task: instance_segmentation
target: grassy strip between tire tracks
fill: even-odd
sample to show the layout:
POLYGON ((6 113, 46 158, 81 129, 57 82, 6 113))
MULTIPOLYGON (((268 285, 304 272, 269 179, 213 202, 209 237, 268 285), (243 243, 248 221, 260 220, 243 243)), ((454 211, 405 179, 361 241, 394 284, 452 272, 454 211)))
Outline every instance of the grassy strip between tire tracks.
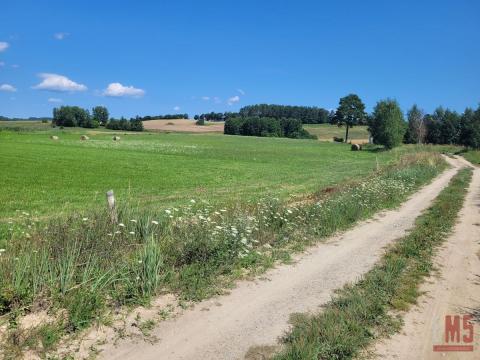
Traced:
POLYGON ((463 203, 472 174, 472 169, 462 169, 451 181, 448 187, 442 191, 430 208, 417 219, 414 229, 406 236, 394 244, 384 256, 382 260, 357 283, 353 285, 348 285, 338 291, 336 295, 318 315, 311 316, 297 315, 292 321, 295 327, 285 338, 285 347, 282 352, 274 357, 275 360, 298 359, 350 359, 360 354, 375 338, 399 331, 402 323, 401 316, 391 314, 406 310, 415 302, 420 294, 419 286, 432 270, 434 256, 440 244, 445 241, 453 227, 463 203))

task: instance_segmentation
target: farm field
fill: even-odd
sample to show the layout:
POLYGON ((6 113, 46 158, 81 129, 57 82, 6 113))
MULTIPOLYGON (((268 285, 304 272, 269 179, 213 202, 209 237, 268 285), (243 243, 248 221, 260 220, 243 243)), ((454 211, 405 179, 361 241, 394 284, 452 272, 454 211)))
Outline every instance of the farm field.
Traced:
POLYGON ((17 130, 25 131, 32 130, 30 131, 39 130, 50 130, 51 128, 51 124, 49 123, 43 123, 40 121, 0 121, 0 129, 4 129, 17 130))
POLYGON ((178 132, 206 133, 223 133, 224 129, 224 122, 206 122, 205 125, 201 126, 196 125, 195 120, 191 119, 175 119, 167 120, 163 119, 161 120, 151 120, 143 122, 144 128, 151 131, 178 132))
MULTIPOLYGON (((319 140, 326 141, 333 141, 333 137, 345 138, 345 128, 334 125, 326 124, 305 124, 303 127, 310 133, 317 136, 319 140)), ((368 143, 369 134, 366 126, 355 126, 349 130, 349 140, 361 140, 368 143)))
POLYGON ((86 209, 104 205, 105 192, 110 189, 114 190, 120 203, 127 201, 144 206, 161 208, 187 201, 193 197, 214 202, 235 201, 241 199, 253 200, 266 194, 285 198, 291 195, 298 196, 343 181, 348 178, 357 178, 367 174, 375 168, 377 161, 381 166, 398 158, 399 153, 411 151, 415 147, 403 147, 391 152, 352 152, 348 145, 304 140, 226 136, 217 134, 143 133, 119 133, 122 139, 118 142, 111 141, 113 132, 100 130, 66 130, 53 129, 46 131, 13 132, 7 131, 0 132, 0 180, 2 187, 0 194, 0 219, 12 218, 16 210, 27 211, 46 216, 76 209, 86 209), (81 142, 79 134, 88 134, 90 140, 81 142), (50 140, 50 133, 59 136, 59 141, 50 140))

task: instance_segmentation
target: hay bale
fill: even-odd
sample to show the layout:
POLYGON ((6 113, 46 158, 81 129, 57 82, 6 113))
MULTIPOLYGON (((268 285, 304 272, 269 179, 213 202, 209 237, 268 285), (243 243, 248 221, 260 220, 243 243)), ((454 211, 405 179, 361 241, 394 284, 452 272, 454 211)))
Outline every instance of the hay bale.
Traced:
POLYGON ((119 141, 120 139, 120 137, 118 136, 113 136, 112 140, 113 139, 115 141, 119 141))
POLYGON ((79 138, 84 141, 86 140, 89 140, 89 137, 85 135, 83 135, 79 138))
POLYGON ((55 140, 59 140, 59 137, 54 135, 52 135, 51 134, 50 139, 55 140))
POLYGON ((351 150, 353 151, 357 151, 361 150, 361 145, 359 144, 352 144, 351 146, 351 150))

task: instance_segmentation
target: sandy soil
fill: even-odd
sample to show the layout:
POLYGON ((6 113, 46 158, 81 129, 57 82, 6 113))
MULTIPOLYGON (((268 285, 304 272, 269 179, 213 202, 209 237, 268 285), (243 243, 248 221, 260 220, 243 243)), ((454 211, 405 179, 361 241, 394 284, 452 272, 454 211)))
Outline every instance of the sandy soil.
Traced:
POLYGON ((134 359, 138 360, 157 359, 210 359, 242 359, 251 347, 276 345, 279 337, 289 329, 288 321, 291 313, 317 311, 319 307, 330 299, 333 290, 358 279, 359 276, 369 270, 384 252, 384 247, 396 239, 404 235, 407 230, 413 226, 415 218, 428 206, 462 165, 459 160, 447 159, 454 167, 446 171, 414 195, 397 210, 382 212, 372 219, 359 224, 355 228, 311 249, 300 257, 294 265, 285 265, 268 272, 264 278, 253 282, 240 282, 230 294, 199 303, 176 318, 161 322, 152 333, 159 341, 153 345, 143 342, 134 343, 130 340, 121 341, 116 347, 108 345, 99 356, 108 359, 134 359))
POLYGON ((223 133, 224 129, 224 123, 213 123, 203 126, 199 126, 195 124, 195 120, 187 119, 175 119, 173 120, 152 120, 143 122, 144 128, 147 130, 163 131, 180 132, 205 133, 209 133, 216 132, 223 133))
MULTIPOLYGON (((480 309, 480 169, 476 168, 464 206, 459 217, 460 221, 456 226, 454 232, 437 256, 436 261, 440 277, 433 277, 421 287, 425 294, 419 300, 418 305, 406 314, 404 326, 402 332, 377 345, 376 352, 383 359, 480 359, 480 323, 474 324, 474 352, 433 352, 433 345, 445 344, 444 333, 445 316, 457 314, 462 315, 468 313, 471 308, 480 309)), ((460 335, 469 335, 466 330, 460 335)))

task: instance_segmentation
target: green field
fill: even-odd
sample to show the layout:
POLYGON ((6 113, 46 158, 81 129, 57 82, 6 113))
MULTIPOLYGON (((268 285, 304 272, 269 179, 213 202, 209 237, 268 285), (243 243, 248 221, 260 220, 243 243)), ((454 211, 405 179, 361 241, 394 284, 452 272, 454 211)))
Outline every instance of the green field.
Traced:
MULTIPOLYGON (((307 131, 316 136, 321 140, 325 140, 332 141, 333 137, 345 138, 345 127, 339 127, 334 125, 326 124, 308 124, 303 126, 307 131)), ((369 135, 367 128, 367 126, 355 126, 349 130, 349 140, 363 140, 368 141, 369 135)))
POLYGON ((266 194, 278 196, 282 198, 311 192, 347 179, 366 175, 376 167, 376 162, 384 164, 398 157, 399 152, 409 151, 407 146, 391 152, 351 152, 349 145, 305 140, 227 136, 216 134, 203 135, 170 133, 120 133, 121 141, 117 142, 112 141, 112 133, 99 130, 73 129, 66 130, 53 129, 41 131, 0 131, 0 181, 2 185, 0 193, 0 219, 13 218, 16 210, 33 212, 37 215, 48 215, 69 212, 73 209, 87 209, 104 204, 106 190, 114 189, 119 202, 138 202, 144 206, 161 208, 195 199, 207 199, 211 202, 218 202, 254 199, 266 194), (81 142, 80 134, 89 134, 90 140, 81 142), (50 134, 58 135, 60 139, 56 141, 50 139, 50 134))

